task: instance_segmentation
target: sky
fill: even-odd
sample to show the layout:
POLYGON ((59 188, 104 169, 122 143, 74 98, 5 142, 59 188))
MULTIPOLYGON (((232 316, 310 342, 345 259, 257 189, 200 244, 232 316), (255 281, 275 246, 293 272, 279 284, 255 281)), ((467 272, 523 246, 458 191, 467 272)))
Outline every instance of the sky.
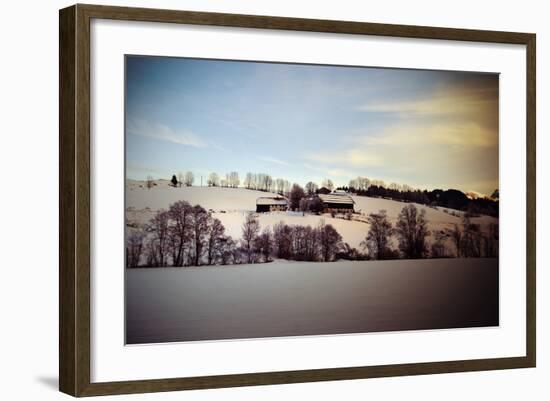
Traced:
POLYGON ((247 172, 264 173, 304 185, 310 180, 319 184, 329 178, 338 186, 347 185, 351 179, 360 176, 408 185, 422 189, 456 189, 491 194, 498 186, 498 74, 275 63, 140 56, 126 56, 126 178, 144 179, 148 176, 170 179, 177 172, 193 171, 198 185, 202 175, 204 184, 210 171, 222 176, 231 171, 238 171, 242 181, 247 172))

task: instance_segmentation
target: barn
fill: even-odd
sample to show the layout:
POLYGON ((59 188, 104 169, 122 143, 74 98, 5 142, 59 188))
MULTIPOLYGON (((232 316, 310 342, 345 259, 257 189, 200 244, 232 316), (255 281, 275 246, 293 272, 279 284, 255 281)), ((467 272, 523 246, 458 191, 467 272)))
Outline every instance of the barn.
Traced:
POLYGON ((259 197, 256 202, 256 212, 264 212, 283 211, 287 211, 288 203, 286 199, 282 197, 259 197))
POLYGON ((346 193, 332 193, 330 194, 320 194, 318 195, 321 200, 323 204, 323 213, 345 213, 354 212, 354 200, 346 193))

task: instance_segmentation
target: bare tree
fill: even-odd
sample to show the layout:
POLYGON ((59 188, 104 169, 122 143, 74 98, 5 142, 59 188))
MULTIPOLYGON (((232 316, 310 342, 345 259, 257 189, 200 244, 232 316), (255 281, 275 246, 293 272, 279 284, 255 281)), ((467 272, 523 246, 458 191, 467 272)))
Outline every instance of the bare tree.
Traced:
POLYGON ((189 187, 193 185, 194 181, 194 175, 191 171, 187 171, 185 174, 184 179, 184 184, 189 187))
POLYGON ((370 186, 370 182, 369 178, 365 177, 358 177, 359 189, 366 191, 369 187, 370 186))
POLYGON ((293 259, 302 261, 307 260, 308 246, 308 230, 306 229, 313 230, 308 226, 297 225, 293 227, 292 234, 292 251, 293 259))
POLYGON ((201 263, 205 245, 205 237, 207 233, 208 229, 208 214, 205 209, 198 205, 196 205, 191 209, 192 217, 193 215, 192 224, 192 228, 194 248, 193 253, 193 261, 195 266, 199 266, 201 263))
POLYGON ((382 187, 385 188, 386 186, 385 182, 382 180, 371 180, 370 184, 374 186, 382 187))
POLYGON ((191 240, 193 238, 192 225, 193 211, 191 205, 185 201, 178 201, 171 205, 168 211, 168 216, 170 220, 169 229, 169 233, 172 255, 172 264, 175 266, 183 266, 185 263, 185 253, 189 251, 191 240))
POLYGON ((247 263, 253 263, 255 259, 254 244, 260 230, 260 225, 258 220, 253 213, 249 213, 246 217, 246 219, 242 227, 242 235, 243 249, 247 259, 247 263))
POLYGON ((306 184, 305 188, 307 195, 311 196, 315 194, 318 188, 318 185, 311 181, 306 184))
POLYGON ((458 224, 454 224, 454 227, 451 229, 446 229, 446 232, 450 237, 452 241, 455 246, 456 252, 456 258, 460 257, 461 253, 462 233, 462 231, 458 224))
POLYGON ((207 183, 209 187, 210 186, 215 187, 220 185, 220 180, 218 174, 214 172, 210 173, 207 183))
POLYGON ((323 223, 325 222, 322 219, 318 227, 319 243, 320 244, 322 261, 327 262, 332 260, 334 256, 340 249, 343 245, 341 236, 332 225, 323 223))
POLYGON ((283 195, 287 197, 289 197, 290 193, 291 184, 290 183, 288 180, 284 180, 284 184, 283 195))
POLYGON ((444 231, 437 231, 435 234, 435 240, 431 246, 430 256, 433 258, 440 258, 448 256, 446 251, 445 242, 448 234, 444 231))
POLYGON ((333 249, 333 246, 338 248, 338 244, 331 244, 331 233, 327 226, 322 224, 323 233, 320 228, 314 228, 310 226, 295 225, 291 231, 293 248, 292 253, 292 258, 298 260, 312 261, 323 260, 323 255, 329 255, 329 256, 336 253, 336 248, 333 249))
POLYGON ((149 242, 150 243, 149 252, 149 263, 153 266, 163 267, 167 265, 167 258, 169 243, 169 214, 164 210, 159 210, 150 221, 149 225, 147 227, 148 232, 152 233, 152 237, 149 242))
POLYGON ((409 258, 414 259, 426 257, 427 251, 426 238, 429 234, 427 227, 427 222, 425 218, 425 211, 423 208, 419 214, 418 210, 414 204, 409 204, 402 209, 398 217, 395 230, 399 240, 399 248, 405 258, 409 258))
POLYGON ((253 174, 249 172, 247 172, 243 184, 247 189, 252 189, 254 180, 253 178, 253 174))
POLYGON ((269 262, 273 248, 273 237, 270 228, 266 227, 261 234, 256 237, 254 246, 257 253, 262 255, 264 262, 269 262))
POLYGON ((284 259, 291 259, 292 255, 292 236, 293 228, 282 221, 274 225, 273 230, 273 235, 276 257, 284 259))
POLYGON ((389 188, 389 189, 397 191, 400 191, 402 189, 401 185, 398 184, 393 182, 394 183, 390 183, 389 188))
POLYGON ((231 263, 236 264, 239 262, 237 257, 235 257, 236 253, 236 244, 230 236, 222 236, 219 240, 220 258, 220 262, 223 266, 231 263))
POLYGON ((181 186, 184 181, 185 177, 183 173, 181 172, 179 172, 178 175, 178 186, 181 187, 181 186))
POLYGON ((223 243, 226 237, 224 236, 225 229, 223 225, 219 219, 213 218, 208 214, 208 224, 206 245, 207 261, 209 265, 216 264, 217 260, 222 256, 223 250, 223 243))
POLYGON ((139 265, 144 246, 143 247, 144 234, 140 231, 132 230, 127 233, 126 242, 126 267, 138 267, 139 265))
POLYGON ((361 245, 364 249, 368 249, 369 254, 372 259, 384 259, 390 254, 389 244, 391 236, 393 232, 392 226, 387 217, 386 210, 381 210, 377 213, 373 213, 369 214, 367 221, 370 226, 370 228, 366 237, 361 243, 361 245))
POLYGON ((482 235, 480 225, 472 223, 468 215, 464 215, 463 220, 463 233, 461 243, 461 252, 464 257, 481 257, 481 247, 482 235))
POLYGON ((300 205, 300 200, 305 197, 305 193, 302 187, 297 184, 293 184, 292 188, 290 192, 290 208, 293 210, 298 210, 300 205))
POLYGON ((267 174, 261 174, 262 179, 261 182, 261 189, 264 191, 270 192, 272 188, 273 184, 273 180, 271 176, 267 174))
POLYGON ((277 178, 275 181, 275 188, 277 193, 281 195, 284 195, 285 185, 285 180, 280 178, 277 178))
POLYGON ((334 188, 334 185, 331 179, 326 179, 322 181, 322 186, 330 190, 331 192, 334 188))
POLYGON ((228 186, 233 187, 231 188, 236 188, 239 186, 240 182, 239 176, 238 172, 234 171, 233 171, 229 173, 228 178, 228 186))
POLYGON ((366 191, 370 185, 370 181, 368 178, 359 176, 357 178, 350 181, 349 183, 349 187, 359 191, 366 191))

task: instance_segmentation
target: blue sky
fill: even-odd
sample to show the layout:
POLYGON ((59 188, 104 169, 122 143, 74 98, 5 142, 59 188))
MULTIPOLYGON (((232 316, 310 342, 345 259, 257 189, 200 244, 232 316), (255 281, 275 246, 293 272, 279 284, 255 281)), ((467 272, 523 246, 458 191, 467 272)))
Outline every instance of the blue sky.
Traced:
POLYGON ((328 177, 338 185, 345 185, 357 175, 422 188, 453 188, 490 194, 498 185, 498 75, 470 73, 228 61, 159 57, 126 56, 126 157, 128 178, 143 179, 149 175, 158 178, 170 178, 172 174, 190 170, 198 177, 214 172, 221 176, 230 171, 238 171, 242 179, 247 172, 265 173, 303 185, 310 180, 319 183, 328 177))

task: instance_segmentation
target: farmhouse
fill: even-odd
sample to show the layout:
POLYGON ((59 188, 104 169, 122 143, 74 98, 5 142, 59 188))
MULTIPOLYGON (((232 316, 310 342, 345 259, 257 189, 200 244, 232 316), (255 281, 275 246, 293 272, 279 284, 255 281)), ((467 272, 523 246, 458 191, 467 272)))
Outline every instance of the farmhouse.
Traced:
POLYGON ((261 197, 257 198, 256 205, 256 212, 262 212, 283 211, 287 211, 288 203, 286 199, 282 197, 261 197))
POLYGON ((330 194, 320 194, 318 195, 321 200, 323 204, 323 213, 346 213, 354 211, 354 206, 355 202, 348 194, 344 193, 332 193, 330 194))

